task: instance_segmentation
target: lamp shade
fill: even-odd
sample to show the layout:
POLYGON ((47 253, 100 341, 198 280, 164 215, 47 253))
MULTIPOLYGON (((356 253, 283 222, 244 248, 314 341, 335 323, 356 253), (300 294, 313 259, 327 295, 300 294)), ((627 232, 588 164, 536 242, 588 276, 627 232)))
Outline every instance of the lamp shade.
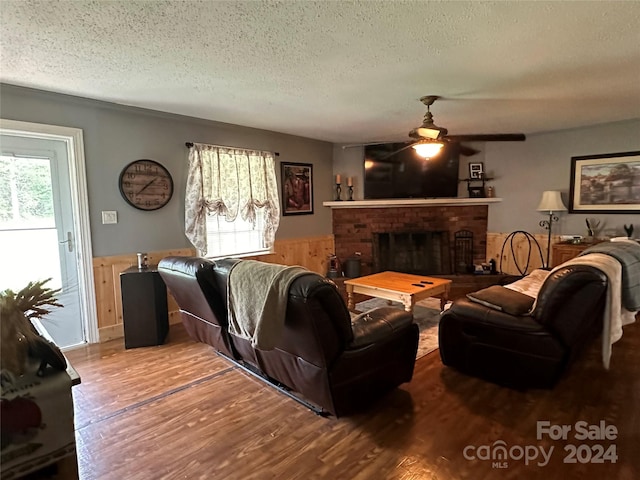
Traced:
POLYGON ((544 191, 540 202, 537 208, 537 211, 553 212, 566 211, 567 209, 564 204, 562 200, 560 191, 544 191))
POLYGON ((419 143, 413 146, 417 153, 419 155, 425 158, 429 158, 434 156, 438 154, 443 145, 442 143, 434 142, 422 142, 424 143, 419 143))

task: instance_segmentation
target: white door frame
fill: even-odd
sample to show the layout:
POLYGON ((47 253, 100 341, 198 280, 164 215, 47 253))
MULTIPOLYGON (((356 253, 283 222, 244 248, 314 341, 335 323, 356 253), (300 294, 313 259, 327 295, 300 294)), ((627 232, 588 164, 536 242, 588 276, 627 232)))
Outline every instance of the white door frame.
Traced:
POLYGON ((78 248, 78 278, 80 289, 80 307, 88 344, 99 342, 95 289, 93 270, 93 258, 91 244, 90 221, 84 152, 83 133, 82 129, 18 121, 0 119, 0 133, 10 134, 43 139, 51 139, 65 142, 67 146, 73 216, 76 244, 78 248))

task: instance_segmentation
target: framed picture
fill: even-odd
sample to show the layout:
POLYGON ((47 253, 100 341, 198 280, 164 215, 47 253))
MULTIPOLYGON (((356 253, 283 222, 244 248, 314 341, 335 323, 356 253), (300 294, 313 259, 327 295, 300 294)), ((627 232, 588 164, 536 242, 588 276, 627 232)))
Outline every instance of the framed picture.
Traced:
POLYGON ((640 151, 571 157, 571 177, 569 207, 569 212, 582 213, 625 213, 638 212, 640 208, 640 151))
POLYGON ((481 179, 484 173, 484 167, 482 162, 479 162, 475 163, 469 163, 469 178, 472 179, 481 179))
POLYGON ((294 163, 283 163, 281 165, 282 197, 282 209, 283 215, 290 215, 313 214, 313 176, 312 172, 313 168, 312 164, 294 163))

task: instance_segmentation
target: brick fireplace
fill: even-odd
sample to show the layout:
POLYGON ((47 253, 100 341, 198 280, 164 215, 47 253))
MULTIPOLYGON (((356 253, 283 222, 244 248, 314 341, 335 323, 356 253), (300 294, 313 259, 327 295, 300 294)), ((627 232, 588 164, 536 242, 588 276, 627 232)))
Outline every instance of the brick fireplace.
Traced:
MULTIPOLYGON (((451 262, 455 258, 454 251, 455 246, 454 235, 456 231, 467 230, 473 233, 473 264, 486 262, 486 245, 488 205, 434 205, 381 207, 333 208, 332 212, 336 254, 342 262, 357 252, 361 253, 363 275, 374 272, 374 250, 379 239, 394 234, 414 234, 430 237, 434 231, 445 237, 445 241, 437 245, 447 245, 440 261, 449 264, 443 267, 455 272, 451 262)), ((448 273, 445 271, 438 272, 421 272, 425 274, 448 273)))

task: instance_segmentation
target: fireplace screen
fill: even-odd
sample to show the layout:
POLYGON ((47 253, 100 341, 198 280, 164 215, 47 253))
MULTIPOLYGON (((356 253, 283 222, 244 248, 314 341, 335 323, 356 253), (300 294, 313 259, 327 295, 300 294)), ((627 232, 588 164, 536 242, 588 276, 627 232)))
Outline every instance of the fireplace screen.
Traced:
POLYGON ((462 274, 474 272, 473 257, 473 232, 466 230, 460 230, 454 234, 454 247, 455 253, 454 257, 455 273, 460 273, 462 274))
POLYGON ((424 275, 451 274, 450 261, 450 252, 448 232, 444 231, 434 231, 432 232, 397 232, 373 233, 373 271, 378 272, 390 270, 405 273, 424 275))

